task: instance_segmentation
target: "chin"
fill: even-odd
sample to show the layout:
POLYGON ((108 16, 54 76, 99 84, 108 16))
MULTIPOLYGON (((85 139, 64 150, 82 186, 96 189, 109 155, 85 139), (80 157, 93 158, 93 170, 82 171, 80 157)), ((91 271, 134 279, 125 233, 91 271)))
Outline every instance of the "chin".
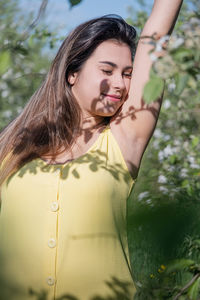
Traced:
POLYGON ((118 108, 110 106, 109 108, 104 108, 106 107, 97 110, 95 111, 95 115, 101 116, 104 117, 111 117, 113 116, 120 110, 121 106, 120 104, 120 108, 119 106, 118 108))
POLYGON ((117 112, 118 111, 112 111, 114 112, 108 111, 110 112, 106 111, 108 112, 105 111, 105 112, 100 111, 102 112, 95 112, 95 115, 105 117, 110 117, 114 116, 117 112))

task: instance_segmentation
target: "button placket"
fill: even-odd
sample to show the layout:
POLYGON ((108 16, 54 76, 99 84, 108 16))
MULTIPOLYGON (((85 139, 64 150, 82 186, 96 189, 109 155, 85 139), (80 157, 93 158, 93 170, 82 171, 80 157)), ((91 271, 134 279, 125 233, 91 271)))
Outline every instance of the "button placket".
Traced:
POLYGON ((47 250, 47 258, 46 279, 46 284, 49 286, 50 290, 49 292, 53 294, 55 293, 56 275, 56 270, 57 248, 57 243, 58 225, 59 197, 59 192, 60 178, 61 168, 59 167, 52 172, 52 176, 54 176, 53 182, 53 186, 55 186, 55 190, 53 190, 52 198, 49 204, 49 211, 48 220, 49 218, 48 225, 48 229, 47 246, 49 250, 47 250), (56 183, 55 181, 57 181, 57 185, 56 183))
POLYGON ((53 286, 55 284, 55 280, 52 276, 48 276, 50 277, 47 277, 46 281, 49 286, 53 286))
POLYGON ((54 212, 58 211, 59 205, 57 204, 59 203, 55 201, 51 203, 51 207, 50 207, 52 212, 54 212))
POLYGON ((56 240, 54 238, 50 238, 48 241, 48 244, 49 248, 55 248, 56 246, 56 240))

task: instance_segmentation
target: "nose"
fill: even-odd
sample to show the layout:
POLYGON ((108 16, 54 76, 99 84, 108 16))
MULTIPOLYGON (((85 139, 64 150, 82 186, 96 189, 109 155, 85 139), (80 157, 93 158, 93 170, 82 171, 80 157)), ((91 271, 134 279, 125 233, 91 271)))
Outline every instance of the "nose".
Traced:
POLYGON ((125 85, 124 79, 122 75, 123 74, 115 74, 113 77, 112 82, 113 88, 120 90, 124 90, 126 86, 125 85))

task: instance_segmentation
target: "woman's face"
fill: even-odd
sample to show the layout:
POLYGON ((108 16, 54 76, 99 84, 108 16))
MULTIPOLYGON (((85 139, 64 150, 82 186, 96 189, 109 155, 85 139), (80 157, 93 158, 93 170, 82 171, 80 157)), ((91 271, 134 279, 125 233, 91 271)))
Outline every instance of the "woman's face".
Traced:
POLYGON ((130 86, 132 67, 131 51, 127 45, 114 40, 108 40, 101 43, 83 65, 79 72, 69 75, 68 80, 72 87, 72 93, 79 104, 85 117, 92 116, 113 116, 124 102, 128 94, 130 86))

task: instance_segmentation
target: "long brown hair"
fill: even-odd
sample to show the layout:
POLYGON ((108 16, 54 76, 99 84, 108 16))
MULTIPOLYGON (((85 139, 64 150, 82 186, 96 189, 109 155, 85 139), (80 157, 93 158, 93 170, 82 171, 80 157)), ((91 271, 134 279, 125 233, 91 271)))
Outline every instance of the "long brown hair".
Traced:
POLYGON ((42 85, 32 96, 20 115, 9 124, 0 134, 0 164, 1 168, 0 177, 0 184, 12 173, 19 168, 25 163, 31 160, 42 156, 50 151, 53 158, 57 155, 62 145, 66 149, 70 150, 75 140, 74 128, 79 128, 81 120, 81 110, 71 91, 71 87, 68 81, 68 74, 79 71, 84 63, 90 56, 99 44, 108 39, 115 39, 128 45, 133 57, 135 50, 135 42, 136 32, 134 28, 126 23, 121 17, 114 15, 107 15, 102 17, 93 19, 80 25, 72 31, 64 41, 59 50, 42 85))

